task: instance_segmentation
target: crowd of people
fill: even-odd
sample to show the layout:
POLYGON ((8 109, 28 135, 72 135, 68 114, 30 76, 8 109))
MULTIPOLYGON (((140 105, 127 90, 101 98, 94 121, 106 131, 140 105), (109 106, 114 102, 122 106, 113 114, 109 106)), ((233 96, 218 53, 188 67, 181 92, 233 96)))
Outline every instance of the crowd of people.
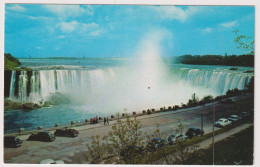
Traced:
MULTIPOLYGON (((101 118, 102 117, 98 118, 97 116, 95 117, 90 119, 90 124, 97 124, 101 118)), ((109 125, 109 121, 108 117, 104 117, 104 125, 109 125)))

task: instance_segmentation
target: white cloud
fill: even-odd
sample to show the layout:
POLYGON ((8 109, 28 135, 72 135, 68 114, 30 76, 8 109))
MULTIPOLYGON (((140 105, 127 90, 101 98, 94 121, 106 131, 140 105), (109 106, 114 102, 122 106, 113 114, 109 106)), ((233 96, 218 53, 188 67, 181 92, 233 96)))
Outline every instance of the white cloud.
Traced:
POLYGON ((77 21, 74 21, 70 22, 61 22, 57 24, 57 27, 61 29, 63 33, 69 33, 75 30, 79 23, 77 21))
POLYGON ((212 27, 207 27, 201 30, 204 32, 209 33, 210 33, 214 31, 223 31, 223 27, 226 28, 230 28, 238 25, 237 21, 232 21, 228 22, 222 23, 216 25, 212 27))
POLYGON ((42 20, 51 19, 51 18, 43 16, 28 16, 29 19, 34 20, 42 20))
POLYGON ((91 36, 98 36, 104 32, 100 30, 95 30, 97 31, 93 31, 88 34, 91 36))
POLYGON ((232 21, 228 22, 222 23, 220 25, 223 27, 228 28, 233 27, 238 25, 237 21, 232 21))
POLYGON ((45 8, 51 12, 62 18, 73 17, 75 17, 86 14, 87 15, 92 15, 94 14, 93 10, 91 6, 87 6, 73 5, 44 5, 45 8))
POLYGON ((99 29, 99 25, 93 22, 91 23, 86 24, 84 23, 80 23, 81 29, 84 31, 88 31, 95 30, 99 29))
POLYGON ((193 6, 187 7, 186 9, 180 8, 182 7, 170 6, 149 6, 148 8, 154 11, 163 19, 174 19, 182 21, 185 21, 186 19, 200 11, 201 10, 197 7, 193 6))
POLYGON ((13 4, 15 5, 9 5, 6 9, 14 11, 23 12, 27 9, 22 6, 18 4, 13 4))
POLYGON ((97 36, 104 32, 100 29, 99 25, 93 22, 91 23, 80 23, 76 21, 72 21, 70 22, 61 22, 56 25, 63 33, 70 33, 74 31, 78 31, 76 32, 86 35, 93 36, 97 36))
POLYGON ((213 31, 213 28, 210 28, 208 27, 206 28, 202 31, 209 33, 213 31))

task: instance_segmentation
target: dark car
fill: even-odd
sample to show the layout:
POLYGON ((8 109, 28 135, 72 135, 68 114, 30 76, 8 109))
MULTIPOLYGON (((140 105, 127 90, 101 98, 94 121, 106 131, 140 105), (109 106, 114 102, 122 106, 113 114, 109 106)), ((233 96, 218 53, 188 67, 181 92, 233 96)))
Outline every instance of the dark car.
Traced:
POLYGON ((192 138, 194 136, 198 137, 196 136, 201 135, 201 137, 204 133, 204 131, 198 128, 196 128, 192 127, 194 128, 189 128, 187 132, 186 131, 186 136, 187 134, 188 138, 192 138))
POLYGON ((46 131, 41 131, 43 132, 39 132, 36 134, 31 134, 27 140, 31 140, 42 141, 48 141, 50 142, 55 140, 55 135, 50 132, 46 131))
POLYGON ((147 149, 151 151, 162 147, 165 145, 165 141, 158 137, 159 138, 155 138, 150 141, 147 146, 149 148, 147 149))
POLYGON ((172 145, 176 144, 176 140, 175 142, 176 138, 175 140, 175 135, 171 135, 168 137, 168 141, 170 145, 172 145))
POLYGON ((220 103, 225 104, 237 104, 237 102, 235 100, 231 99, 228 99, 220 101, 220 103))
POLYGON ((250 115, 249 114, 248 112, 241 112, 242 117, 246 117, 250 115))
POLYGON ((4 147, 14 147, 14 148, 18 147, 22 145, 22 140, 21 140, 18 138, 14 136, 5 136, 4 139, 4 147))
POLYGON ((59 136, 70 137, 77 137, 79 133, 77 130, 73 129, 57 129, 54 133, 55 136, 59 136))

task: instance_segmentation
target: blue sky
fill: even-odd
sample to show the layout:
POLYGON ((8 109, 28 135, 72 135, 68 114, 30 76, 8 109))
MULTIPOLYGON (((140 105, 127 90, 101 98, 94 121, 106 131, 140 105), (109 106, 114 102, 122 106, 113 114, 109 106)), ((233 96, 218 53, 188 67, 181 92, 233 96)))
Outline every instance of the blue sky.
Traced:
POLYGON ((160 44, 164 56, 177 56, 187 54, 197 55, 212 54, 217 54, 224 55, 226 51, 229 54, 243 54, 248 52, 237 49, 236 45, 233 41, 235 36, 232 30, 239 30, 241 34, 248 36, 254 37, 255 8, 251 6, 151 6, 129 5, 43 5, 21 4, 6 4, 5 9, 5 53, 10 53, 16 57, 68 57, 127 57, 132 56, 138 45, 147 32, 154 32, 158 31, 166 34, 160 44))

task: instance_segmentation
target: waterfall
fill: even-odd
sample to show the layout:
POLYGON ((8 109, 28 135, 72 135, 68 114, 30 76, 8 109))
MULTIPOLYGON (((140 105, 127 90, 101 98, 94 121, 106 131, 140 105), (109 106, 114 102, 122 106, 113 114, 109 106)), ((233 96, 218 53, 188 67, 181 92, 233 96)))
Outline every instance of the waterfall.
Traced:
POLYGON ((18 81, 19 85, 18 83, 19 86, 18 91, 19 89, 18 93, 18 97, 19 101, 23 103, 27 102, 27 85, 28 81, 27 72, 25 71, 21 71, 21 73, 19 77, 19 83, 18 81))
MULTIPOLYGON (((96 93, 102 95, 102 91, 111 88, 111 85, 115 84, 115 80, 119 81, 118 84, 123 83, 120 79, 123 75, 126 79, 129 73, 122 68, 117 69, 115 68, 106 68, 108 69, 85 70, 81 69, 63 70, 36 70, 32 71, 31 76, 25 71, 21 71, 19 76, 18 87, 15 86, 16 71, 12 71, 10 87, 10 99, 22 102, 34 102, 47 101, 50 96, 58 92, 65 95, 72 94, 76 97, 84 98, 87 95, 92 96, 96 93), (14 89, 18 90, 18 94, 16 96, 14 89)), ((225 94, 227 90, 236 88, 240 89, 244 89, 254 75, 253 73, 245 73, 242 71, 220 70, 191 69, 191 68, 175 68, 169 76, 171 77, 173 82, 183 81, 193 87, 207 88, 213 91, 218 95, 225 94)), ((130 82, 134 79, 130 78, 130 82)), ((134 80, 140 84, 138 80, 134 80)), ((125 90, 121 90, 122 94, 125 90)))
POLYGON ((32 71, 32 74, 30 82, 30 101, 34 102, 35 101, 39 101, 40 99, 39 100, 40 94, 40 82, 39 71, 32 71))
POLYGON ((26 102, 39 102, 47 99, 50 95, 58 92, 62 93, 66 93, 71 91, 75 88, 80 88, 85 91, 96 91, 101 88, 105 87, 105 81, 109 78, 114 78, 115 76, 113 69, 100 69, 96 70, 46 70, 32 71, 32 74, 30 78, 30 90, 27 90, 29 82, 26 70, 21 72, 20 76, 19 74, 18 88, 15 88, 15 83, 16 71, 12 71, 11 81, 10 86, 10 94, 9 98, 15 101, 26 102), (14 89, 18 89, 18 94, 16 98, 15 96, 14 89), (30 91, 28 97, 27 95, 27 91, 30 91))
POLYGON ((211 71, 207 70, 193 69, 183 68, 181 69, 175 70, 177 79, 186 81, 187 82, 193 86, 197 86, 201 87, 210 88, 215 91, 219 94, 225 94, 228 89, 232 89, 237 88, 241 90, 245 89, 245 86, 249 83, 251 78, 253 77, 253 73, 245 73, 240 71, 222 70, 213 70, 211 71))
POLYGON ((14 93, 15 87, 15 83, 16 71, 12 71, 11 80, 10 87, 10 91, 9 98, 13 100, 15 99, 15 91, 14 93))

